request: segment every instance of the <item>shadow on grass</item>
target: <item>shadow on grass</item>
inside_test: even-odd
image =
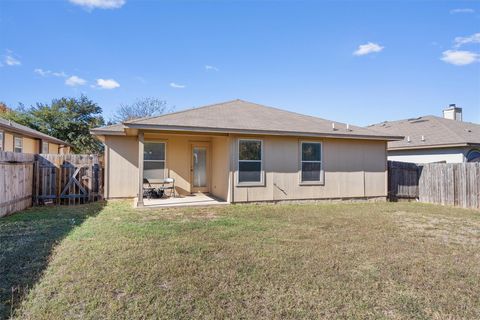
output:
[[[14,310],[28,291],[37,281],[48,264],[49,257],[55,245],[61,241],[71,230],[80,225],[89,217],[94,216],[100,212],[104,206],[106,202],[98,202],[84,205],[74,206],[34,207],[7,217],[0,218],[0,319],[6,319],[12,315]]]

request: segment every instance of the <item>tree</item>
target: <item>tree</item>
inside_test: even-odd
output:
[[[2,113],[2,117],[9,119],[72,144],[74,151],[80,153],[99,153],[103,152],[103,144],[90,134],[90,129],[104,125],[104,118],[101,116],[102,110],[100,106],[87,98],[84,94],[78,98],[69,98],[65,97],[52,100],[51,104],[46,104],[38,103],[34,106],[27,108],[21,103],[17,109],[13,110],[7,108],[7,111]]]
[[[32,115],[28,112],[26,107],[20,102],[19,105],[16,109],[9,108],[4,102],[0,102],[0,117],[5,118],[3,119],[11,120],[15,122],[29,127],[36,130],[40,130],[39,129],[36,122]]]
[[[147,98],[137,99],[133,104],[121,104],[119,109],[115,113],[113,117],[113,123],[119,123],[135,119],[146,117],[156,116],[173,111],[173,108],[168,107],[166,101],[151,97],[145,97]]]

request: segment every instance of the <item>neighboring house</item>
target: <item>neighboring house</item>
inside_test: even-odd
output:
[[[0,118],[0,151],[7,151],[23,153],[30,153],[34,154],[43,153],[57,154],[66,153],[70,153],[71,145],[63,141],[40,132],[12,121]]]
[[[175,178],[177,190],[181,195],[196,192],[207,192],[228,202],[272,201],[285,200],[365,198],[387,198],[387,184],[386,147],[388,141],[403,138],[367,129],[282,110],[240,100],[227,102],[154,117],[139,119],[116,125],[103,127],[92,130],[105,144],[106,167],[105,174],[105,198],[135,197],[142,193],[143,177],[154,182],[167,177]],[[142,206],[144,202],[140,198],[137,205]]]
[[[443,113],[444,117],[430,116],[424,116],[410,119],[394,121],[387,121],[367,127],[387,135],[400,135],[406,137],[400,141],[392,141],[388,143],[388,159],[394,161],[418,163],[444,162],[449,163],[480,162],[480,125],[478,124],[462,121],[462,109],[451,104]]]

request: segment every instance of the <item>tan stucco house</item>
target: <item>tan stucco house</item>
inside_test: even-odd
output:
[[[0,118],[0,151],[5,151],[21,153],[42,154],[63,154],[70,153],[71,145],[66,142],[33,129],[19,124],[13,121]]]
[[[207,192],[216,197],[231,203],[244,202],[317,199],[387,198],[387,141],[396,140],[403,137],[387,135],[368,129],[344,124],[239,100],[227,102],[211,105],[154,117],[138,119],[120,124],[98,128],[91,131],[105,143],[105,195],[106,199],[119,198],[134,198],[142,194],[144,177],[150,181],[159,180],[169,177],[175,179],[177,192],[184,195],[196,192]],[[144,205],[141,196],[137,206]]]

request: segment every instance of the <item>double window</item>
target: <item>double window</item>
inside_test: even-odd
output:
[[[322,147],[321,143],[317,142],[301,142],[301,183],[323,183],[322,156]]]
[[[23,138],[21,137],[15,136],[14,139],[14,152],[21,153],[22,153],[23,149]]]
[[[144,178],[149,180],[162,179],[166,177],[165,173],[166,163],[166,143],[162,142],[144,142]]]
[[[42,146],[41,151],[42,154],[48,154],[49,152],[49,143],[45,141],[42,141],[42,145],[40,146]]]
[[[238,184],[249,184],[251,183],[255,184],[259,184],[263,182],[262,166],[262,158],[263,154],[262,149],[262,140],[254,140],[240,139],[238,147]]]

